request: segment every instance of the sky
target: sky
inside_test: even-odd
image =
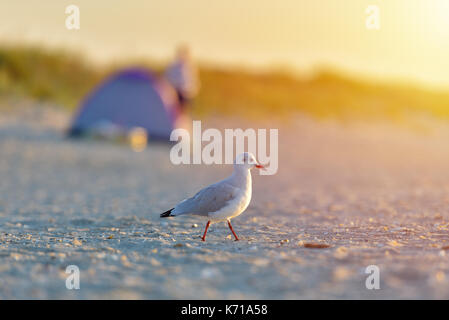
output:
[[[428,86],[449,88],[449,0],[247,0],[243,1],[227,0],[69,0],[21,0],[9,1],[1,0],[0,5],[0,43],[21,43],[76,50],[96,63],[107,63],[118,60],[141,59],[168,61],[179,44],[188,44],[195,58],[202,62],[227,66],[251,68],[278,68],[307,72],[321,66],[330,66],[350,72],[359,73],[376,78],[417,82]],[[66,17],[65,8],[72,3],[80,8],[80,30],[68,30],[65,25]],[[365,24],[369,14],[365,11],[369,5],[378,5],[380,29],[368,29]]]

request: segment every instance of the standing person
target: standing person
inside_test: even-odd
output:
[[[192,100],[198,93],[200,85],[197,68],[191,58],[189,50],[187,46],[182,46],[178,48],[176,58],[172,64],[168,66],[165,72],[165,77],[175,89],[177,93],[181,110],[184,111],[189,105]]]

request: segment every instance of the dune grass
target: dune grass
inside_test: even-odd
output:
[[[56,52],[46,51],[38,48],[18,47],[0,47],[0,96],[23,96],[41,101],[49,101],[70,109],[74,109],[79,100],[100,80],[102,75],[100,71],[89,65],[82,59],[72,54],[65,52]]]
[[[232,114],[244,114],[270,116],[275,115],[287,116],[293,112],[302,112],[318,118],[331,118],[345,121],[360,120],[388,120],[399,121],[418,116],[435,117],[449,120],[449,92],[436,92],[402,84],[380,83],[368,80],[352,78],[330,71],[323,71],[310,78],[301,79],[292,75],[273,72],[262,74],[247,73],[232,71],[220,71],[207,69],[200,72],[204,88],[197,100],[197,105],[200,112],[206,105],[211,111]]]
[[[202,66],[200,70],[202,89],[193,106],[192,112],[197,116],[203,116],[211,114],[251,117],[287,117],[296,111],[318,118],[330,118],[344,121],[363,120],[367,121],[384,120],[402,121],[412,117],[434,117],[449,121],[449,92],[438,92],[404,84],[382,83],[346,76],[338,72],[324,71],[307,78],[283,72],[266,72],[258,73],[249,71],[224,69]],[[72,53],[46,50],[39,48],[12,46],[0,47],[0,98],[13,95],[51,102],[71,110],[75,108],[83,97],[105,76],[119,66],[111,66],[100,68],[89,64],[82,58]],[[153,63],[144,63],[149,67],[160,71],[162,67]]]

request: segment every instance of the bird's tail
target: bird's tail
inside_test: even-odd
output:
[[[167,211],[160,214],[160,217],[163,218],[172,216],[171,213],[174,208],[171,208],[171,209]]]

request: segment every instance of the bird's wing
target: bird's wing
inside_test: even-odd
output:
[[[191,198],[186,199],[177,205],[171,214],[177,215],[186,214],[193,214],[206,216],[210,213],[215,212],[226,206],[230,200],[234,199],[237,196],[240,189],[224,181],[211,185],[201,190]]]

